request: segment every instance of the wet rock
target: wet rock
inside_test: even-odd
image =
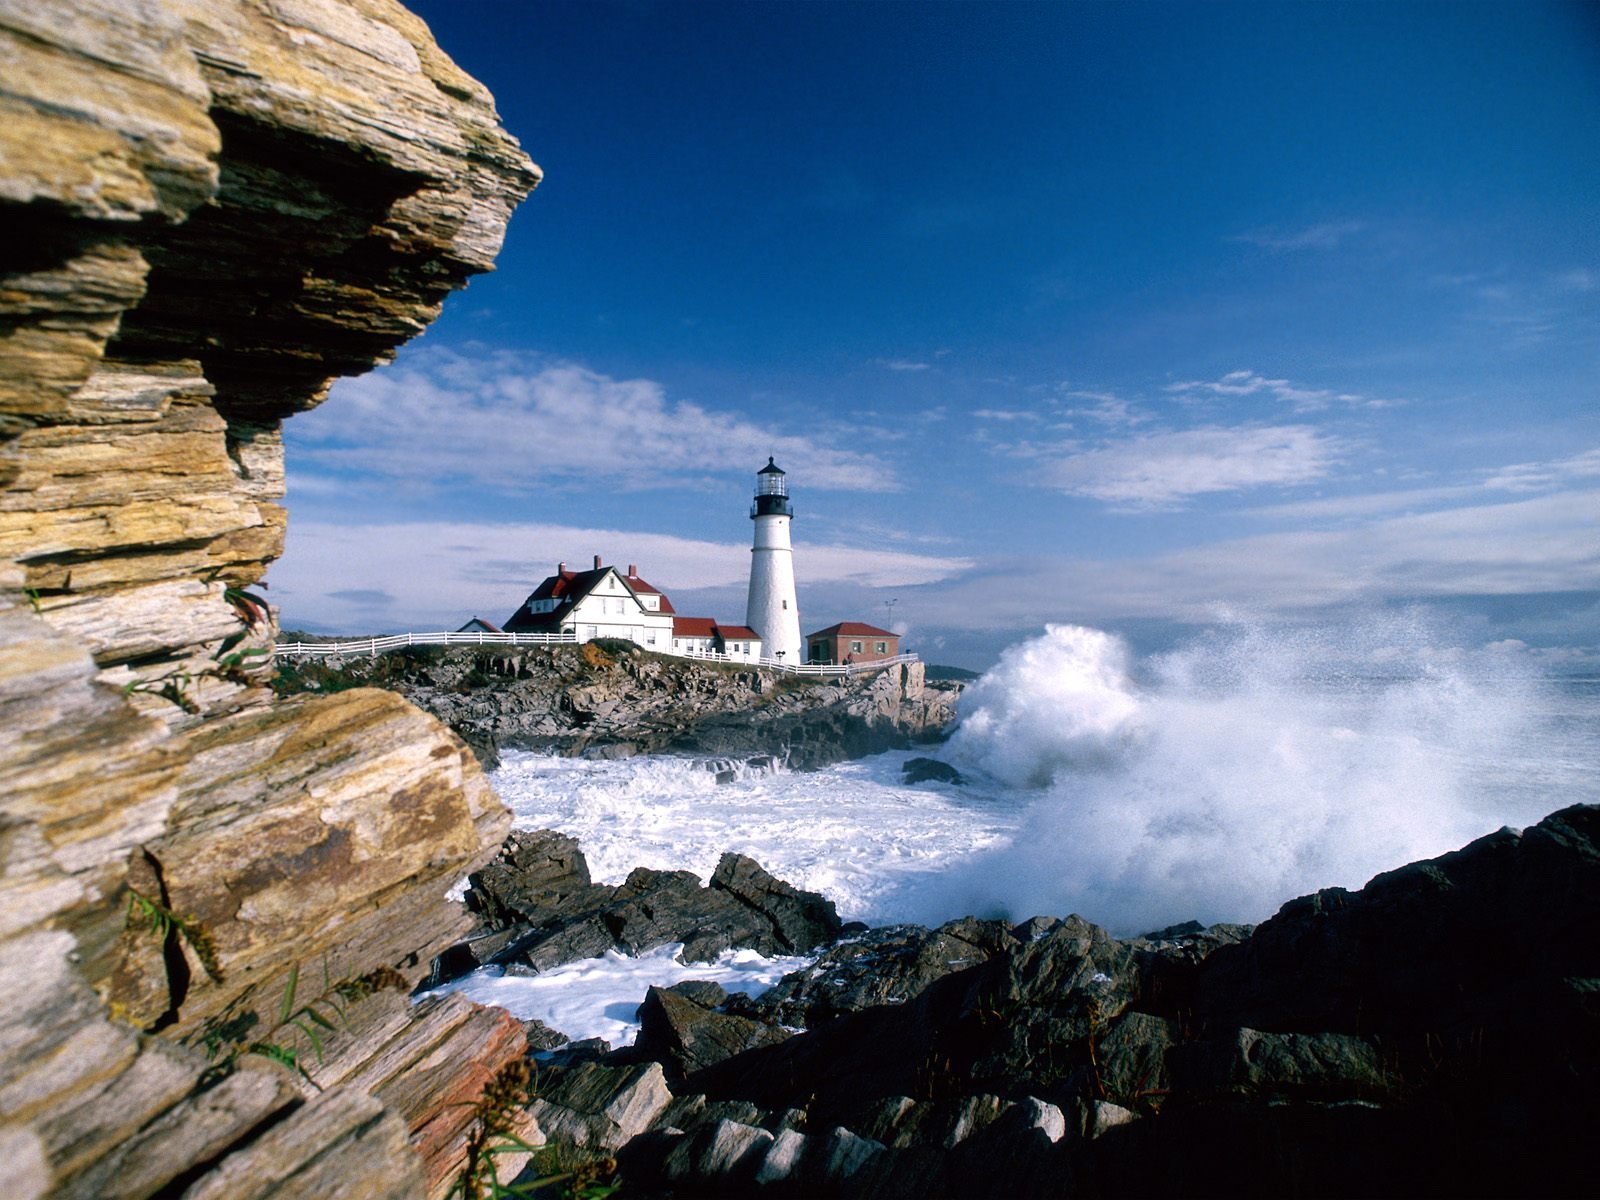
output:
[[[942,761],[925,757],[919,757],[908,760],[901,768],[903,782],[910,784],[929,782],[945,783],[959,786],[966,784],[966,779],[956,768]]]
[[[738,1006],[738,1011],[764,1013],[786,1025],[815,1026],[842,1014],[880,1005],[906,1003],[939,978],[988,960],[992,955],[1017,944],[1004,924],[963,918],[931,931],[921,926],[901,925],[867,930],[828,948],[812,966],[790,974],[755,1002]]]
[[[436,984],[489,962],[512,971],[538,972],[614,949],[634,955],[680,941],[687,961],[710,961],[729,948],[750,948],[767,955],[798,953],[838,937],[842,927],[831,901],[778,880],[748,857],[725,854],[707,887],[693,873],[635,869],[621,886],[592,884],[581,852],[573,839],[548,830],[512,834],[490,866],[472,876],[467,905],[478,913],[484,930],[436,958],[430,977]]]
[[[747,856],[729,853],[722,856],[710,881],[710,887],[731,896],[770,922],[775,943],[790,953],[806,951],[839,937],[841,925],[834,903],[817,893],[802,891],[773,876]]]
[[[502,929],[519,924],[538,925],[558,914],[565,901],[592,888],[588,865],[575,838],[551,830],[513,831],[506,837],[494,859],[470,877],[470,888],[466,897],[468,907],[481,915],[487,928]]]

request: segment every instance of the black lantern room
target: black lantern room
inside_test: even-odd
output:
[[[785,472],[775,464],[770,455],[768,463],[758,471],[756,492],[750,515],[752,519],[771,515],[793,516],[793,509],[788,497]]]

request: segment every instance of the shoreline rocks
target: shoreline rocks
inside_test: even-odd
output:
[[[902,1197],[960,1195],[1589,1195],[1594,1178],[1585,1138],[1600,1061],[1600,806],[1559,811],[1528,830],[1494,833],[1450,854],[1381,874],[1356,893],[1333,888],[1291,901],[1262,926],[1181,926],[1120,940],[1078,916],[1036,918],[1017,926],[968,918],[933,930],[910,926],[855,931],[755,1000],[691,981],[643,996],[641,1036],[632,1048],[586,1054],[553,1067],[546,1130],[581,1129],[616,1156],[629,1189],[641,1195]],[[608,1106],[638,1113],[639,1087],[652,1115],[622,1140],[601,1120]]]

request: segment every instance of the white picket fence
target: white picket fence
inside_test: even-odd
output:
[[[532,645],[575,644],[578,639],[575,633],[499,633],[477,632],[435,632],[399,634],[340,642],[279,642],[276,646],[276,654],[294,657],[319,657],[377,653],[416,645]]]
[[[574,633],[433,632],[399,634],[336,642],[278,642],[275,649],[278,655],[289,657],[321,657],[375,654],[410,646],[454,645],[537,645],[576,644],[579,640]],[[711,651],[696,651],[676,656],[701,661],[759,667],[799,676],[838,677],[873,671],[900,664],[920,661],[918,655],[911,653],[865,662],[842,664],[793,664],[770,658],[751,659]]]

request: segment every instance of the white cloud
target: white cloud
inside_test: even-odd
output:
[[[1066,416],[1087,418],[1104,425],[1116,427],[1130,427],[1145,423],[1150,419],[1147,415],[1134,410],[1128,402],[1109,392],[1082,390],[1070,390],[1063,393],[1067,398],[1091,401],[1091,405],[1070,408],[1065,411]]]
[[[1456,485],[1323,498],[1258,507],[1247,511],[1248,515],[1272,519],[1312,521],[1363,517],[1400,511],[1430,508],[1482,494],[1482,489],[1476,486]]]
[[[1470,595],[1507,595],[1594,590],[1600,577],[1600,489],[1384,519],[1351,530],[1285,532],[1221,541],[1161,555],[1101,560],[1037,558],[991,562],[947,584],[923,591],[917,598],[917,616],[922,625],[997,630],[1033,628],[1049,620],[1089,621],[1141,617],[1207,622],[1226,612],[1236,617],[1267,616],[1396,598],[1435,598]]]
[[[724,619],[740,616],[750,560],[748,544],[715,542],[656,533],[532,523],[412,522],[389,524],[355,524],[297,521],[291,525],[286,554],[270,571],[271,593],[291,625],[298,621],[368,632],[359,622],[381,616],[386,629],[421,631],[453,620],[452,629],[474,614],[499,622],[561,561],[586,570],[595,554],[623,568],[634,563],[644,578],[667,592],[723,593],[726,604],[741,610],[715,613]],[[894,588],[940,583],[972,567],[971,559],[889,550],[801,543],[795,548],[797,570],[807,587]]]
[[[1600,447],[1562,460],[1516,464],[1502,468],[1490,474],[1483,485],[1488,488],[1516,492],[1539,491],[1575,480],[1600,477]]]
[[[771,454],[783,464],[804,464],[807,486],[824,489],[891,492],[901,488],[892,468],[878,455],[834,448],[812,437],[781,433],[737,413],[708,410],[688,401],[669,402],[661,385],[648,379],[619,380],[575,365],[504,352],[475,357],[426,348],[385,369],[339,383],[327,403],[289,426],[296,464],[436,484],[466,483],[507,492],[526,492],[574,482],[634,488],[690,484],[716,473],[750,473]]]
[[[1008,423],[1021,421],[1026,422],[1036,422],[1042,419],[1038,413],[1027,410],[1001,410],[984,408],[976,410],[972,413],[973,418]]]
[[[1326,476],[1344,451],[1343,443],[1308,426],[1249,426],[1204,428],[1146,434],[1046,463],[1036,477],[1043,485],[1128,508],[1171,508],[1194,496],[1266,486],[1286,486],[1306,483]]]
[[[1266,227],[1236,235],[1231,239],[1275,251],[1292,251],[1314,249],[1333,249],[1346,239],[1364,230],[1368,226],[1362,221],[1345,220],[1324,222],[1298,228]]]
[[[932,364],[926,362],[904,359],[892,359],[879,358],[871,360],[874,364],[892,371],[902,372],[911,371],[922,371],[930,369]]]
[[[1214,381],[1185,381],[1166,386],[1166,391],[1181,396],[1214,396],[1231,398],[1265,394],[1290,405],[1294,411],[1302,413],[1323,410],[1336,403],[1353,407],[1372,408],[1390,407],[1393,402],[1353,393],[1297,386],[1285,379],[1268,378],[1250,370],[1235,370]]]

